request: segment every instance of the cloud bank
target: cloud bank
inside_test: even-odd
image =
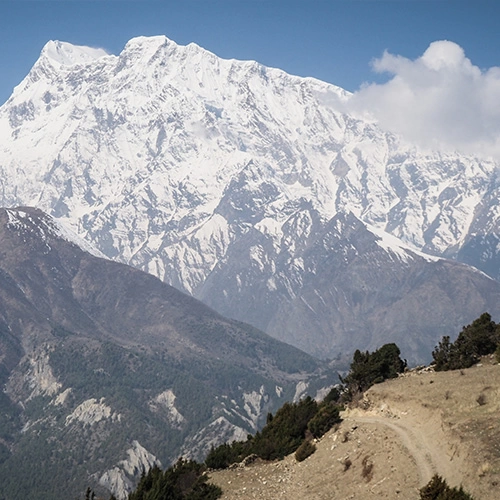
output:
[[[450,41],[436,41],[431,44],[421,57],[414,60],[385,52],[382,57],[372,62],[373,68],[377,73],[389,73],[392,77],[384,84],[364,84],[349,100],[349,111],[376,119],[382,127],[399,134],[405,139],[424,148],[446,150],[453,150],[484,157],[493,157],[500,161],[500,67],[493,67],[487,70],[482,70],[471,63],[460,46]]]

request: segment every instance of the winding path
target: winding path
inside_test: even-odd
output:
[[[361,424],[365,423],[385,426],[394,431],[400,439],[403,445],[414,459],[419,475],[421,486],[425,485],[432,477],[435,473],[443,473],[442,468],[443,463],[450,461],[445,452],[437,444],[433,444],[421,431],[420,427],[413,427],[410,423],[403,420],[395,420],[385,417],[352,415],[345,419],[345,420],[354,424]]]

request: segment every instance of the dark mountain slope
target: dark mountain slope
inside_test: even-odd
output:
[[[245,324],[226,319],[198,301],[181,293],[152,276],[127,266],[99,258],[79,248],[53,219],[35,208],[0,210],[0,381],[4,389],[1,396],[0,481],[8,499],[67,498],[83,491],[87,484],[110,490],[122,499],[144,467],[158,461],[166,465],[182,452],[199,458],[213,442],[244,436],[260,427],[267,414],[307,387],[313,392],[331,383],[321,363],[297,349],[282,343]],[[31,470],[29,482],[21,481],[22,470]]]

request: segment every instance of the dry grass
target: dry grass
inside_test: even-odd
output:
[[[403,376],[372,387],[356,409],[344,414],[344,422],[319,440],[316,452],[303,462],[297,463],[292,455],[281,462],[261,463],[233,471],[222,471],[212,475],[214,482],[223,488],[224,494],[222,500],[250,499],[271,500],[298,498],[305,500],[329,500],[333,498],[348,498],[356,500],[373,500],[377,498],[419,500],[419,489],[437,472],[452,486],[463,486],[474,498],[484,500],[497,500],[500,475],[500,365],[486,364],[461,371],[408,373]],[[428,465],[429,478],[421,474],[427,458],[431,461]],[[486,404],[478,404],[477,398],[484,394]],[[404,435],[395,431],[397,426],[404,428],[407,442]],[[420,452],[420,460],[415,460],[414,452]]]

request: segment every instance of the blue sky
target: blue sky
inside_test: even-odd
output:
[[[370,69],[370,60],[381,55],[385,49],[412,59],[422,54],[432,41],[446,39],[459,43],[473,63],[482,68],[500,65],[500,36],[498,28],[500,5],[499,1],[423,0],[200,0],[154,1],[90,0],[86,1],[0,0],[0,104],[7,99],[15,85],[21,81],[37,58],[42,47],[50,38],[84,45],[99,46],[117,55],[128,40],[134,36],[163,34],[182,45],[193,41],[222,57],[254,60],[302,76],[313,76],[353,91],[364,82],[381,79]]]
[[[500,0],[180,0],[174,1],[126,0],[0,0],[0,104],[6,101],[15,86],[22,80],[36,60],[44,44],[51,39],[102,48],[117,55],[129,39],[135,36],[163,34],[180,44],[194,42],[224,58],[251,59],[296,75],[316,77],[357,93],[353,103],[359,113],[369,114],[389,129],[406,134],[409,140],[427,145],[463,148],[470,136],[476,136],[467,149],[500,155],[500,33],[498,26],[500,15]],[[435,68],[442,57],[455,62]],[[448,40],[455,44],[437,44],[430,50],[432,42]],[[456,125],[464,116],[468,118],[461,128]],[[426,100],[429,95],[439,96],[437,100]],[[414,100],[403,101],[411,93]],[[470,99],[470,108],[463,110]]]

